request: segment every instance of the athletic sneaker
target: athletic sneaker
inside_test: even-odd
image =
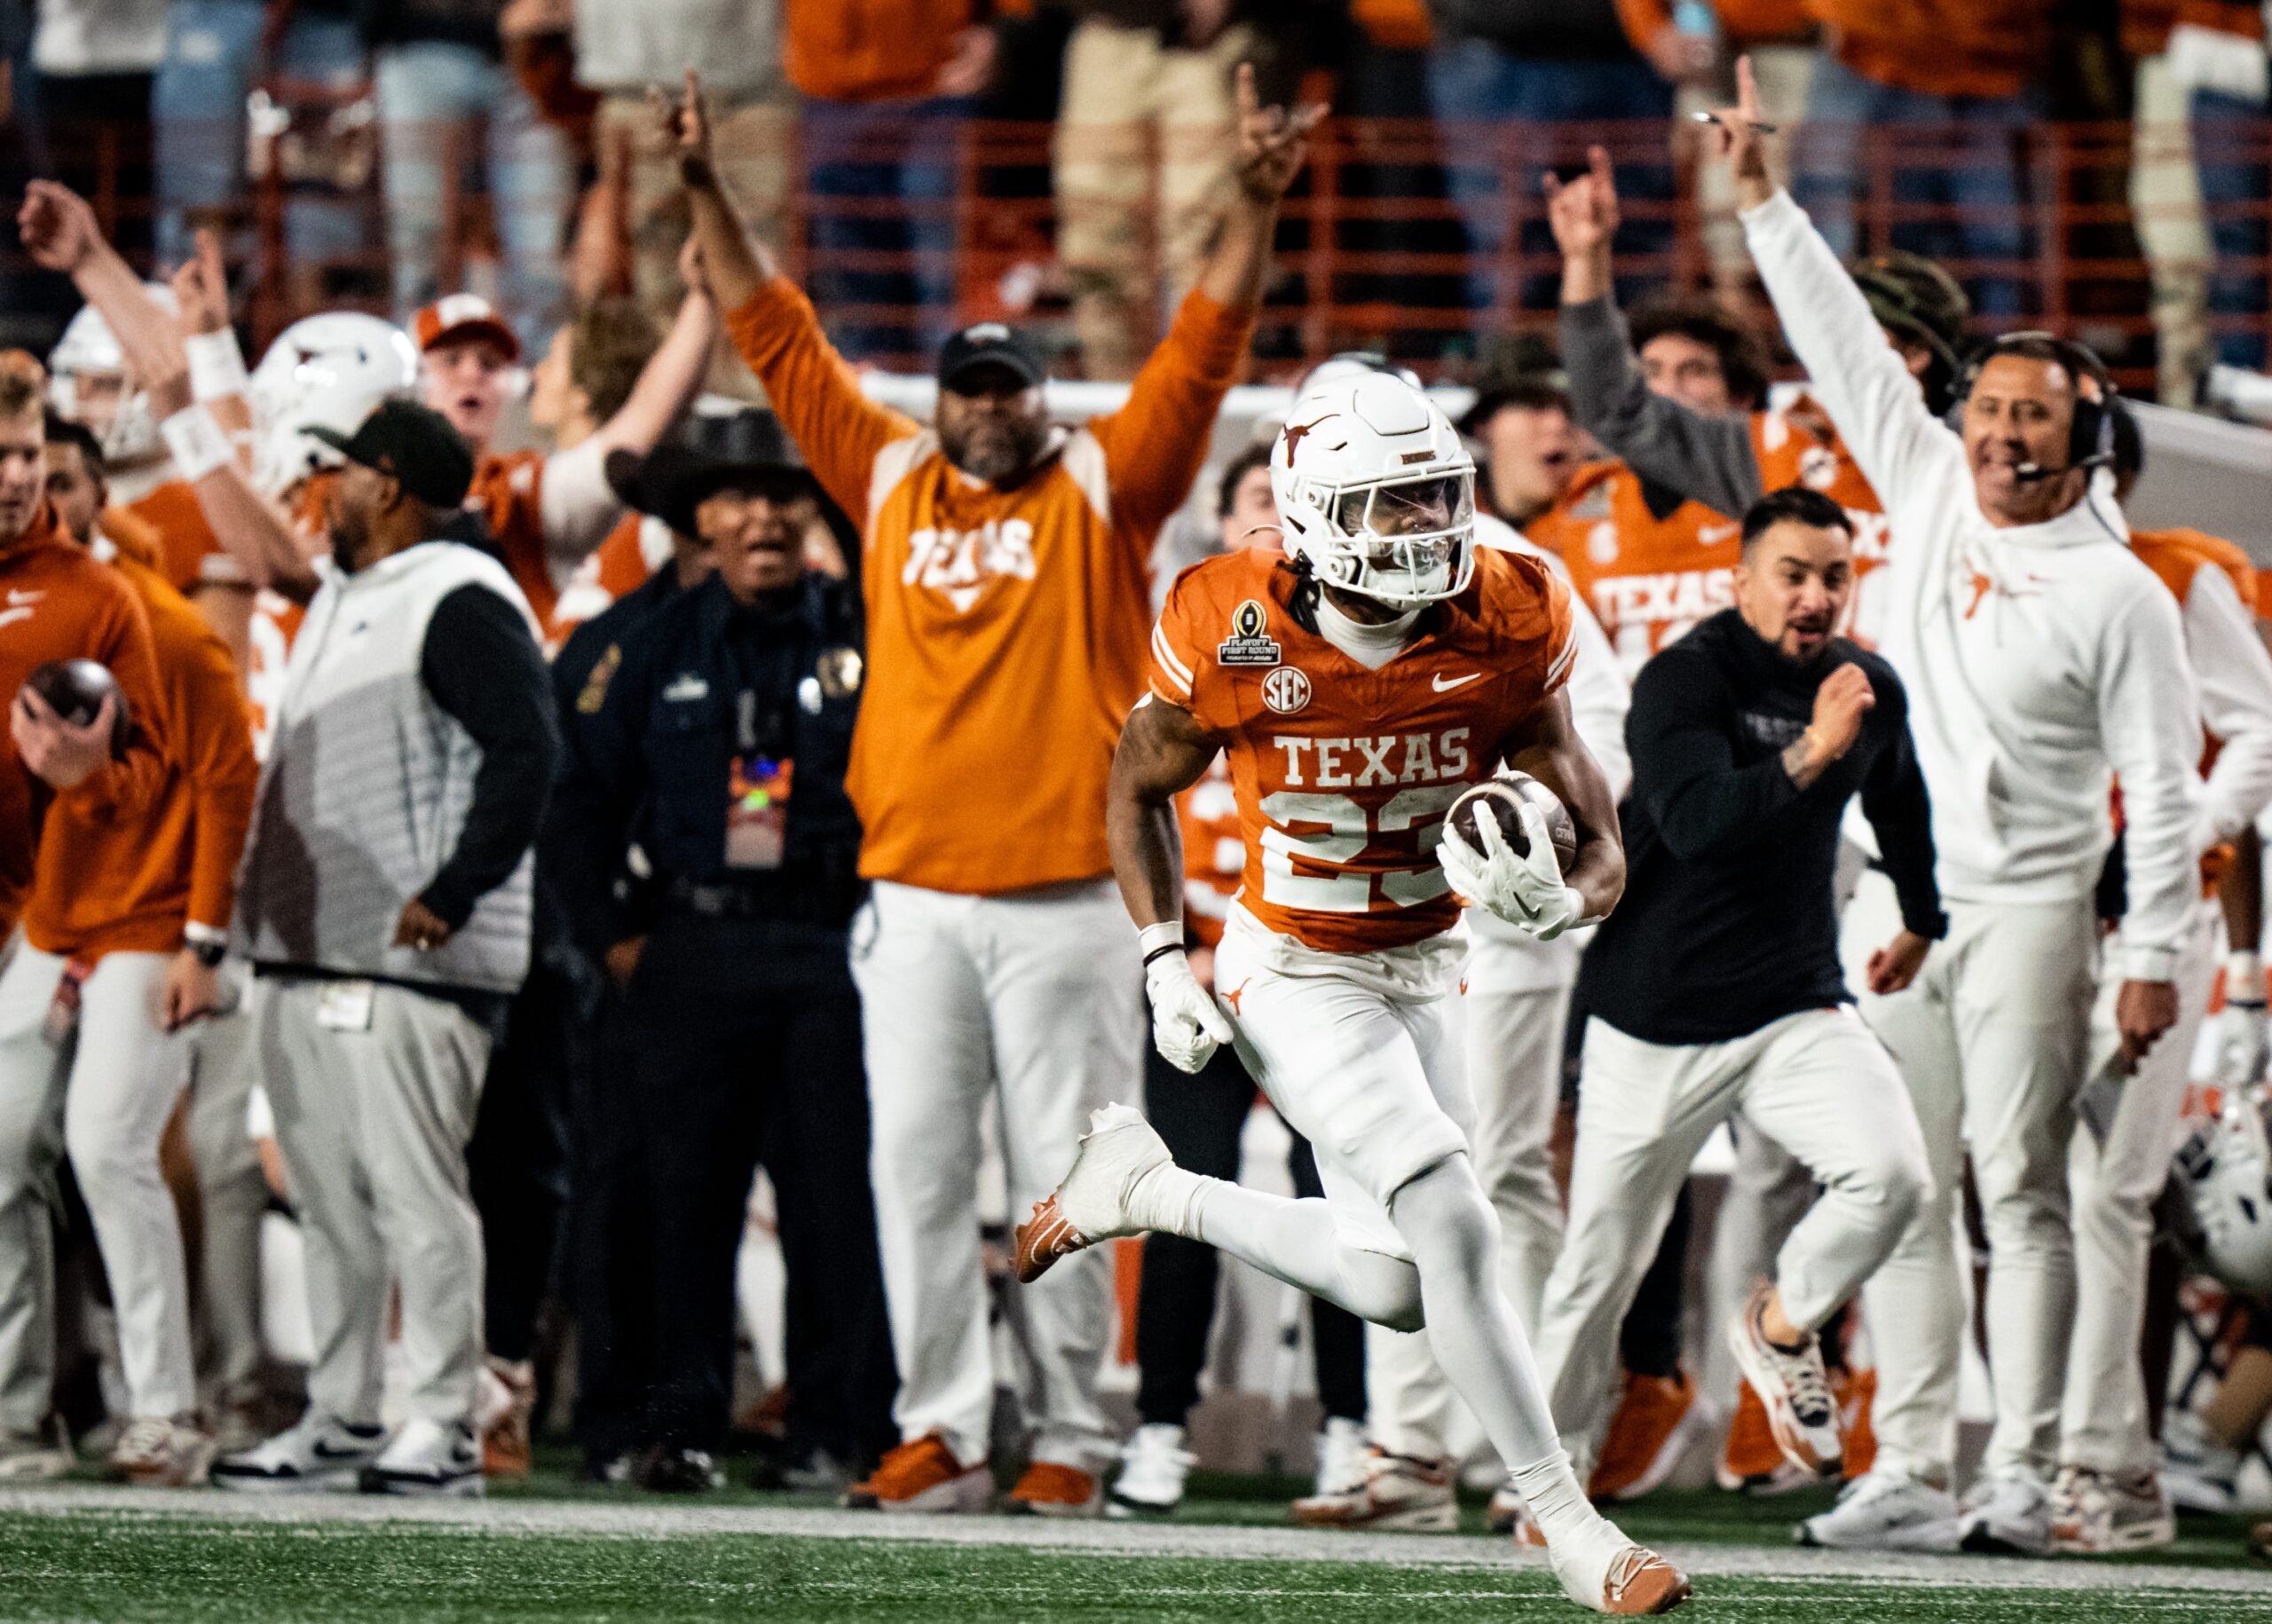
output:
[[[1315,1466],[1314,1494],[1320,1496],[1348,1492],[1362,1485],[1367,1470],[1370,1451],[1362,1423],[1345,1417],[1329,1417],[1314,1440]]]
[[[667,1494],[711,1493],[724,1486],[725,1475],[709,1452],[696,1448],[658,1446],[643,1453],[633,1469],[630,1480],[647,1492]]]
[[[2174,1507],[2182,1510],[2226,1515],[2234,1510],[2236,1479],[2244,1460],[2240,1452],[2226,1446],[2210,1431],[2197,1412],[2173,1407],[2165,1416],[2161,1443],[2163,1483]]]
[[[1362,1481],[1345,1491],[1297,1499],[1290,1507],[1294,1521],[1306,1526],[1447,1533],[1458,1526],[1458,1510],[1453,1477],[1446,1462],[1423,1461],[1374,1449],[1369,1452]]]
[[[1963,1498],[1960,1509],[1960,1543],[1962,1549],[1976,1553],[2042,1556],[2052,1549],[2051,1491],[2039,1474],[2024,1466],[1999,1467],[1975,1483]]]
[[[1655,1490],[1668,1478],[1694,1440],[1709,1426],[1711,1415],[1684,1369],[1667,1378],[1627,1373],[1622,1395],[1587,1486],[1588,1496],[1598,1502],[1629,1501]]]
[[[1818,1478],[1837,1473],[1842,1454],[1837,1410],[1822,1360],[1818,1338],[1810,1334],[1797,1348],[1780,1347],[1769,1340],[1763,1329],[1763,1313],[1773,1288],[1762,1284],[1729,1325],[1729,1344],[1742,1374],[1764,1408],[1771,1435],[1783,1455],[1791,1464]]]
[[[59,1424],[51,1423],[46,1429],[30,1433],[0,1432],[0,1482],[56,1478],[69,1473],[76,1461],[67,1434]]]
[[[1812,1486],[1818,1478],[1787,1460],[1771,1429],[1765,1407],[1748,1381],[1740,1380],[1738,1400],[1720,1460],[1715,1465],[1715,1481],[1721,1489],[1758,1496],[1771,1496]]]
[[[280,1493],[353,1490],[360,1470],[376,1459],[385,1441],[384,1429],[377,1425],[351,1426],[312,1408],[296,1424],[252,1449],[220,1457],[210,1469],[210,1481],[217,1486],[233,1490]]]
[[[1139,1426],[1120,1451],[1120,1467],[1107,1503],[1106,1515],[1113,1519],[1165,1515],[1176,1510],[1183,1496],[1186,1481],[1196,1457],[1185,1447],[1185,1428],[1171,1423],[1148,1423]]]
[[[1156,1168],[1172,1162],[1172,1154],[1145,1118],[1132,1108],[1110,1103],[1092,1113],[1090,1131],[1080,1139],[1075,1160],[1054,1193],[1034,1206],[1029,1219],[1016,1226],[1014,1238],[1014,1265],[1018,1281],[1030,1284],[1058,1260],[1106,1239],[1141,1233],[1146,1226],[1130,1215],[1130,1195],[1140,1179]]]
[[[1582,1607],[1613,1616],[1648,1616],[1669,1612],[1688,1599],[1692,1589],[1684,1574],[1652,1551],[1635,1543],[1605,1519],[1597,1518],[1593,1526],[1580,1535],[1565,1537],[1547,1545],[1549,1561],[1567,1597]]]
[[[1061,1463],[1037,1461],[1030,1464],[1002,1502],[1004,1513],[1064,1518],[1089,1518],[1103,1515],[1104,1488],[1100,1477]]]
[[[2063,1468],[2051,1494],[2052,1548],[2063,1554],[2096,1555],[2161,1547],[2174,1543],[2177,1532],[2173,1507],[2156,1474],[2150,1471],[2119,1476],[2072,1465]]]
[[[478,1383],[476,1419],[480,1431],[484,1474],[492,1477],[527,1478],[532,1470],[532,1421],[538,1393],[532,1360],[509,1360],[485,1355]]]
[[[406,1422],[383,1450],[358,1476],[358,1487],[365,1494],[418,1496],[479,1497],[485,1494],[481,1451],[472,1422],[442,1423],[421,1416]]]
[[[146,1486],[181,1487],[206,1483],[217,1453],[216,1439],[190,1414],[173,1417],[154,1416],[133,1418],[125,1428],[108,1455],[106,1474],[114,1480]]]
[[[1894,1468],[1883,1466],[1848,1484],[1832,1510],[1804,1520],[1794,1532],[1800,1545],[1835,1549],[1952,1552],[1959,1548],[1959,1513],[1956,1500],[1945,1486],[1927,1481]]]
[[[851,1509],[912,1513],[983,1513],[990,1508],[995,1487],[986,1462],[965,1468],[936,1432],[894,1447],[884,1455],[874,1472],[846,1491],[843,1504]]]

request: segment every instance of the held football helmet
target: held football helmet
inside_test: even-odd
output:
[[[95,434],[107,461],[114,469],[146,462],[162,453],[162,445],[148,397],[130,374],[122,349],[103,316],[91,304],[83,306],[69,321],[49,358],[49,404],[59,415],[83,425]],[[155,282],[144,285],[146,293],[170,313],[178,309],[171,287]]]
[[[318,427],[350,435],[383,398],[413,396],[418,381],[419,358],[407,333],[376,317],[356,312],[326,312],[304,318],[279,335],[251,374],[248,394],[255,428],[253,476],[255,486],[271,498],[282,496],[314,467],[337,462],[337,455],[305,432]]]
[[[2179,1222],[2211,1272],[2233,1290],[2255,1297],[2272,1297],[2272,1135],[2268,1135],[2266,1112],[2272,1108],[2272,1091],[2260,1084],[2236,1092],[2216,1119],[2201,1126],[2178,1152],[2173,1166],[2172,1186],[2180,1198]]]
[[[1294,403],[1272,452],[1269,474],[1287,547],[1324,584],[1405,610],[1456,595],[1465,589],[1473,576],[1474,466],[1471,455],[1445,414],[1420,390],[1391,374],[1366,372],[1330,379],[1304,392]]]

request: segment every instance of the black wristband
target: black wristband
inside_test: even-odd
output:
[[[1155,949],[1143,958],[1142,965],[1147,968],[1154,961],[1168,954],[1185,951],[1185,943],[1167,943]]]

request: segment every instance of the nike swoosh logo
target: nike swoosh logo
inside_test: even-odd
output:
[[[46,595],[44,590],[26,591],[19,589],[10,589],[7,594],[7,602],[11,606],[34,603],[43,598]]]
[[[1701,526],[1698,532],[1700,541],[1708,544],[1712,544],[1734,536],[1740,532],[1740,525]]]
[[[318,1459],[330,1461],[364,1460],[370,1457],[373,1450],[369,1447],[335,1448],[327,1441],[319,1440],[314,1446],[312,1453]]]
[[[1432,690],[1438,693],[1443,693],[1479,679],[1482,674],[1474,672],[1448,681],[1440,673],[1432,679]]]
[[[34,611],[28,608],[0,611],[0,627],[21,620],[28,620],[33,617]]]

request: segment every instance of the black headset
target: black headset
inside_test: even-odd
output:
[[[2060,468],[2023,463],[2016,472],[2022,480],[2044,480],[2073,470],[2110,466],[2114,459],[2114,403],[2118,392],[2104,362],[2087,346],[2042,330],[2023,330],[2000,335],[1976,349],[1960,374],[1950,418],[1960,424],[1963,409],[1985,365],[1998,356],[2013,352],[2024,345],[2049,346],[2077,386],[2066,461]],[[2081,384],[2087,377],[2094,382],[2100,393],[2095,400],[2085,394]]]

